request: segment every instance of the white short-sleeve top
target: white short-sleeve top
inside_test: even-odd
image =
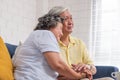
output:
[[[15,80],[56,80],[56,78],[58,75],[58,73],[51,68],[47,62],[43,54],[47,51],[51,51],[55,52],[60,53],[60,52],[59,48],[58,43],[54,35],[51,31],[45,30],[35,30],[37,31],[33,31],[27,39],[22,45],[23,46],[20,46],[19,50],[16,51],[15,56],[14,54],[12,61],[13,59],[13,64],[15,68],[14,72]]]

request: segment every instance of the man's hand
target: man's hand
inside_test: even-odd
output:
[[[77,72],[84,72],[82,71],[86,69],[90,70],[90,65],[89,65],[78,63],[77,65],[75,64],[70,64],[72,65],[72,69],[76,71]]]
[[[91,69],[91,66],[90,65],[82,64],[78,63],[80,64],[74,65],[76,64],[72,64],[72,69],[76,71],[76,72],[83,73],[84,73],[83,79],[84,78],[86,77],[89,78],[89,80],[92,80],[92,73],[90,69]]]

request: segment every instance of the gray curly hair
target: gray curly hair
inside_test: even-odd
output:
[[[51,15],[47,14],[43,16],[38,19],[39,22],[34,30],[48,30],[53,27],[56,27],[58,22],[63,23],[63,21],[64,19],[57,15]]]
[[[53,7],[53,8],[49,10],[48,14],[51,15],[59,15],[65,11],[69,9],[66,7],[58,6],[57,6]]]

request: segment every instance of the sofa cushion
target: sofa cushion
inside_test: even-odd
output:
[[[17,45],[9,44],[10,43],[5,43],[5,45],[6,45],[11,57],[12,58],[14,54],[17,47]]]
[[[13,75],[13,70],[12,61],[10,57],[9,53],[1,37],[0,38],[0,80],[14,80]]]
[[[113,66],[96,66],[97,72],[93,77],[94,79],[98,78],[107,77],[112,77],[111,74],[113,72],[118,72],[119,70],[117,67]]]

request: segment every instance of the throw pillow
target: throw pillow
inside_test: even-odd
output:
[[[0,80],[14,80],[13,74],[13,70],[12,61],[10,57],[9,53],[1,37],[0,38]]]

